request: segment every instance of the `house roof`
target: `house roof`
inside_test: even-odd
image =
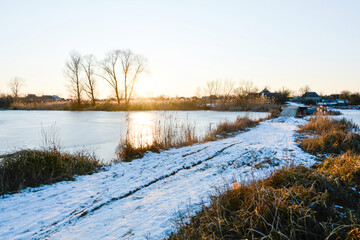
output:
[[[307,92],[302,96],[303,98],[306,97],[319,98],[320,96],[315,92]]]
[[[260,93],[260,94],[265,93],[270,93],[270,91],[266,88],[264,88]]]
[[[260,92],[259,95],[261,96],[265,96],[269,98],[271,98],[275,95],[269,91],[269,90],[265,88],[265,89]]]

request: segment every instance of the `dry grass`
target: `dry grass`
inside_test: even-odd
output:
[[[221,123],[213,130],[208,132],[204,138],[203,141],[212,141],[218,139],[224,138],[230,135],[237,133],[241,131],[244,131],[250,128],[257,126],[262,119],[257,121],[252,120],[248,117],[244,117],[240,118],[239,117],[233,122],[226,121]]]
[[[83,152],[79,152],[74,154],[62,153],[55,149],[53,150],[24,150],[4,156],[0,162],[0,195],[15,192],[28,187],[35,187],[44,184],[49,184],[65,180],[73,180],[75,175],[79,175],[90,174],[98,170],[102,166],[95,157]]]
[[[224,122],[219,124],[215,129],[211,129],[206,133],[204,137],[197,136],[196,131],[196,126],[190,122],[180,123],[174,118],[170,116],[163,122],[157,122],[153,135],[153,140],[150,144],[146,143],[137,144],[131,141],[134,136],[128,133],[119,145],[118,150],[118,156],[123,161],[130,161],[136,158],[142,157],[147,151],[158,152],[161,150],[192,145],[196,143],[203,142],[212,141],[230,136],[240,131],[244,131],[249,128],[257,126],[262,119],[257,121],[252,120],[248,117],[238,118],[233,122]]]
[[[98,100],[95,106],[89,101],[83,101],[80,107],[77,103],[68,101],[58,102],[49,102],[29,103],[15,102],[11,104],[12,109],[17,110],[58,110],[81,111],[138,111],[161,110],[197,110],[201,109],[201,102],[191,99],[187,99],[183,100],[173,100],[155,101],[137,102],[133,102],[129,107],[124,103],[118,104],[114,101],[108,100]]]
[[[58,110],[81,111],[140,111],[161,110],[165,111],[176,110],[212,110],[210,109],[221,111],[245,111],[268,112],[272,109],[280,107],[279,105],[272,103],[274,102],[268,103],[265,99],[260,98],[244,100],[240,105],[237,101],[229,101],[224,104],[222,101],[216,103],[214,108],[207,105],[207,101],[197,98],[163,98],[165,99],[134,100],[129,107],[123,102],[119,104],[115,101],[111,100],[98,100],[94,106],[91,101],[82,101],[80,106],[75,102],[68,101],[56,102],[39,102],[35,103],[15,102],[8,103],[13,110]]]
[[[216,196],[212,197],[210,207],[203,207],[202,211],[187,221],[188,218],[180,217],[177,222],[177,233],[170,236],[169,239],[356,239],[359,233],[359,193],[316,171],[300,166],[292,166],[276,171],[267,179],[242,185],[237,184]]]
[[[332,178],[342,182],[347,185],[352,186],[356,188],[360,191],[360,156],[350,152],[345,153],[339,156],[331,156],[324,160],[323,164],[317,169],[320,173],[327,174]]]
[[[300,133],[318,136],[314,138],[308,136],[301,139],[301,145],[306,150],[316,153],[338,153],[347,152],[340,155],[332,155],[319,164],[311,168],[300,166],[289,166],[275,171],[268,178],[246,184],[235,183],[211,198],[211,203],[194,216],[181,216],[176,220],[177,232],[172,234],[168,239],[330,239],[360,239],[360,176],[359,137],[354,131],[358,130],[357,126],[351,122],[344,120],[333,120],[321,117],[312,119],[309,123],[300,129]]]
[[[136,158],[142,157],[145,153],[149,151],[154,152],[158,152],[161,150],[176,147],[188,146],[201,141],[200,137],[195,134],[196,130],[195,124],[188,121],[184,122],[179,122],[173,115],[165,116],[165,119],[162,121],[157,121],[154,128],[152,135],[152,139],[150,143],[145,141],[141,140],[142,136],[133,136],[133,134],[128,132],[118,147],[118,154],[119,158],[123,161],[130,161]],[[135,142],[131,139],[140,139],[140,141]]]
[[[11,104],[11,108],[15,110],[69,110],[71,106],[71,104],[70,102],[62,101],[60,102],[55,102],[35,103],[29,103],[15,102]]]
[[[307,133],[321,135],[328,133],[340,131],[339,132],[357,131],[359,128],[356,124],[351,121],[347,120],[344,117],[340,120],[332,119],[328,117],[323,116],[319,115],[321,116],[312,117],[309,122],[309,123],[305,125],[300,128],[299,132],[303,133]]]
[[[311,135],[310,136],[306,136],[300,139],[300,145],[302,149],[310,153],[315,154],[330,154],[328,153],[339,154],[344,153],[348,151],[355,153],[360,153],[360,135],[354,132],[360,130],[358,126],[352,122],[345,119],[340,120],[336,120],[325,117],[319,116],[314,118],[311,118],[309,123],[301,127],[299,133]]]

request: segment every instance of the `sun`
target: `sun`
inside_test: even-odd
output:
[[[136,92],[136,96],[139,97],[148,97],[152,95],[153,91],[153,87],[152,87],[150,79],[145,77],[140,79],[139,80],[136,84],[135,88]]]

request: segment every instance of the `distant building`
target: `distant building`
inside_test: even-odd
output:
[[[22,101],[30,103],[35,102],[49,102],[62,101],[65,99],[58,97],[60,96],[54,95],[47,95],[37,96],[34,94],[28,94],[26,97],[22,98]]]
[[[274,97],[274,93],[272,93],[267,89],[265,88],[258,94],[262,97],[270,98]]]
[[[321,101],[323,99],[315,92],[306,92],[306,93],[302,95],[302,101],[305,102],[313,102],[317,103]]]
[[[29,94],[24,98],[29,102],[36,102],[37,100],[37,96],[34,94]]]
[[[62,101],[65,99],[58,97],[60,96],[54,95],[51,96],[57,101]]]
[[[331,94],[330,97],[332,99],[338,100],[340,98],[340,94]]]

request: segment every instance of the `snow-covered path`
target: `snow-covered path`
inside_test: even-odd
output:
[[[177,217],[179,212],[186,212],[189,205],[195,209],[203,202],[208,203],[210,193],[214,191],[214,187],[234,179],[244,181],[263,177],[268,175],[274,168],[291,162],[297,164],[312,165],[315,160],[313,156],[305,153],[295,144],[293,136],[298,124],[305,121],[292,118],[280,118],[266,121],[251,130],[223,140],[165,151],[158,154],[149,152],[144,158],[128,163],[114,164],[105,171],[88,176],[79,176],[75,182],[64,182],[32,189],[27,189],[20,193],[6,196],[0,200],[0,239],[37,239],[41,238],[60,239],[142,239],[146,237],[152,239],[161,239],[171,232],[173,219]]]

